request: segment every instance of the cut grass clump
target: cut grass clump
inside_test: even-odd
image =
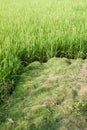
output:
[[[0,129],[3,130],[33,130],[66,130],[64,129],[71,130],[82,130],[87,128],[87,114],[86,116],[87,105],[86,101],[87,95],[84,96],[85,93],[79,94],[82,89],[82,86],[79,85],[80,79],[84,85],[85,81],[87,87],[87,79],[85,75],[82,79],[81,78],[81,74],[86,71],[83,71],[83,70],[87,63],[87,60],[77,59],[79,60],[72,60],[64,58],[52,58],[46,63],[34,62],[28,65],[27,67],[23,68],[22,73],[19,80],[17,81],[16,85],[17,85],[12,95],[6,100],[4,104],[0,106]],[[87,89],[83,85],[83,89]]]

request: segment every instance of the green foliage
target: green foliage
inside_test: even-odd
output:
[[[57,0],[42,0],[44,1],[38,0],[24,0],[26,1],[20,0],[0,0],[0,100],[4,100],[3,99],[12,88],[9,87],[9,85],[14,79],[14,82],[23,66],[25,66],[34,61],[46,62],[49,58],[56,56],[58,57],[79,58],[77,57],[83,58],[87,58],[87,43],[86,45],[87,39],[87,20],[86,16],[87,12],[86,1],[80,0],[74,0],[72,3],[72,0],[61,0],[63,1]],[[7,83],[7,88],[6,88],[5,84],[6,85]],[[4,82],[5,85],[3,85]]]
[[[81,100],[76,102],[75,103],[73,107],[73,111],[74,110],[78,112],[82,112],[83,114],[87,114],[87,101],[85,100]]]

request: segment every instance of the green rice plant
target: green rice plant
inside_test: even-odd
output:
[[[18,0],[20,1],[15,0],[11,1],[12,0],[0,0],[0,84],[1,94],[3,90],[2,83],[8,84],[13,82],[14,81],[15,82],[16,77],[21,71],[23,67],[34,61],[46,62],[46,61],[52,57],[56,56],[57,57],[78,58],[83,58],[83,59],[87,58],[87,16],[86,18],[87,10],[87,5],[85,0],[74,0],[73,2],[70,0],[61,0],[63,1],[57,0],[46,0],[42,1],[38,0],[34,0],[32,1],[28,0],[22,1],[24,0]],[[10,92],[5,92],[8,93]]]

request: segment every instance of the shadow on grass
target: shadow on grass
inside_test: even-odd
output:
[[[51,118],[47,119],[49,118],[43,118],[43,120],[38,126],[33,123],[26,129],[28,130],[58,130],[60,127],[60,123],[62,119],[63,118],[59,117],[55,119],[54,120],[51,116]]]

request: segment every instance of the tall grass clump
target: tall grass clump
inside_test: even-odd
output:
[[[87,10],[87,5],[85,0],[61,0],[63,1],[57,0],[31,0],[24,0],[26,1],[21,0],[17,1],[17,0],[10,1],[12,0],[0,0],[0,101],[3,101],[6,96],[10,93],[12,92],[14,84],[23,67],[24,66],[25,66],[33,61],[37,60],[41,62],[45,62],[50,58],[55,56],[59,57],[76,58],[87,58],[87,16],[86,18]]]

